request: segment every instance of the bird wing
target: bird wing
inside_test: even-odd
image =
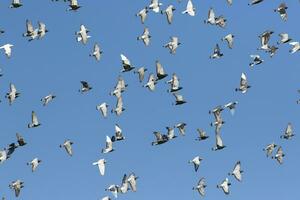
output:
[[[223,146],[223,142],[219,133],[217,133],[216,136],[216,145],[220,147],[222,147]]]
[[[30,20],[27,19],[26,22],[26,28],[28,33],[33,33],[34,31],[34,29]]]
[[[158,61],[156,61],[156,73],[159,75],[164,75],[165,73],[163,68],[160,62]]]
[[[39,124],[37,117],[34,111],[32,111],[32,123],[36,125]]]
[[[110,137],[108,136],[106,136],[106,149],[112,149],[112,142]]]

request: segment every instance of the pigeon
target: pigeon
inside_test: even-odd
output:
[[[223,56],[223,53],[221,53],[220,49],[218,44],[216,44],[216,46],[214,48],[213,54],[211,55],[210,56],[211,59],[214,59],[219,58]]]
[[[280,136],[281,139],[285,139],[289,140],[290,139],[294,136],[295,136],[294,132],[293,131],[292,124],[290,123],[289,122],[285,130],[283,135]]]
[[[152,74],[149,74],[148,82],[142,87],[147,87],[150,91],[154,91],[155,89],[155,85],[157,84],[156,79],[154,75],[155,74],[150,73]]]
[[[134,71],[135,75],[137,73],[139,77],[139,82],[143,82],[145,73],[147,70],[148,69],[144,67],[140,67],[137,71]]]
[[[76,0],[68,0],[70,1],[69,8],[68,7],[67,11],[76,11],[82,6],[78,5],[78,1]]]
[[[142,35],[137,37],[137,40],[142,40],[145,46],[148,46],[150,44],[150,40],[151,36],[148,28],[144,28],[143,34]]]
[[[38,166],[42,161],[37,158],[34,158],[33,160],[27,163],[27,165],[31,165],[32,172],[34,172]]]
[[[0,49],[4,49],[4,52],[7,58],[10,58],[12,53],[12,47],[15,45],[10,44],[6,44],[2,46],[0,46]]]
[[[122,133],[122,130],[118,124],[115,124],[115,135],[111,137],[112,142],[124,140],[125,138]]]
[[[289,43],[292,47],[293,48],[288,51],[293,54],[294,53],[300,50],[300,46],[299,42],[291,42]]]
[[[5,97],[8,99],[9,103],[9,105],[13,105],[12,104],[15,100],[17,98],[21,95],[19,94],[21,93],[17,92],[17,90],[14,84],[10,83],[10,89],[9,93],[7,93]]]
[[[27,144],[22,136],[18,133],[16,133],[17,141],[19,146],[23,146]]]
[[[235,102],[230,102],[224,105],[224,108],[228,108],[229,109],[231,114],[234,115],[236,106],[238,103],[237,101],[233,101]]]
[[[186,102],[183,97],[183,96],[177,93],[173,93],[174,96],[176,100],[175,103],[175,105],[181,105],[186,103]]]
[[[122,181],[122,183],[119,189],[121,194],[122,192],[123,194],[128,192],[130,186],[129,185],[128,179],[126,174],[124,174]]]
[[[93,48],[93,52],[88,56],[91,56],[95,57],[96,61],[99,61],[101,58],[101,54],[102,56],[103,51],[101,51],[100,46],[96,43],[95,43]]]
[[[248,5],[255,5],[260,3],[264,1],[262,0],[251,0],[251,3],[248,3]]]
[[[164,45],[163,47],[168,48],[170,53],[171,54],[175,54],[176,52],[176,50],[181,43],[179,41],[178,37],[170,37],[171,41]]]
[[[224,181],[223,179],[223,182],[218,185],[217,184],[217,188],[221,188],[226,195],[230,194],[229,193],[229,187],[231,184],[228,179],[227,177]]]
[[[208,17],[207,20],[204,20],[204,23],[211,24],[211,25],[215,25],[216,24],[215,17],[216,19],[215,14],[213,8],[210,8],[208,13]]]
[[[274,142],[266,146],[263,150],[264,151],[266,151],[266,156],[269,157],[277,146]]]
[[[73,154],[72,148],[73,142],[69,140],[65,140],[65,141],[61,146],[60,144],[60,148],[64,147],[66,151],[69,156],[72,156]]]
[[[270,157],[273,159],[276,159],[280,165],[281,164],[283,163],[283,158],[285,155],[283,152],[282,148],[283,147],[279,146],[277,151],[275,155],[275,156]]]
[[[218,106],[215,108],[211,111],[209,111],[209,114],[213,113],[211,114],[213,114],[215,118],[215,122],[210,124],[212,127],[213,125],[216,126],[216,130],[220,129],[223,123],[224,125],[225,121],[224,122],[221,116],[221,112],[225,109],[220,106]]]
[[[27,19],[26,22],[26,31],[27,32],[23,33],[23,37],[29,37],[33,35],[34,33],[34,28],[31,21]]]
[[[132,66],[129,59],[124,55],[122,54],[120,55],[121,57],[123,69],[122,68],[121,72],[126,72],[130,71],[136,67],[134,67]]]
[[[154,12],[157,13],[159,13],[160,9],[160,6],[162,6],[162,3],[159,3],[159,0],[151,0],[151,4],[147,7],[150,9]]]
[[[152,142],[152,145],[159,145],[167,142],[168,140],[168,136],[160,133],[161,132],[155,132],[157,131],[153,132],[156,138],[156,141]]]
[[[113,145],[111,138],[108,136],[106,136],[106,146],[103,150],[102,148],[102,153],[108,153],[114,151],[112,144]]]
[[[199,157],[201,156],[196,156],[196,157],[189,161],[189,163],[193,163],[195,172],[197,172],[199,168],[200,164],[200,163],[203,159]]]
[[[189,14],[191,16],[195,16],[195,10],[197,9],[195,9],[191,0],[188,0],[187,7],[186,5],[186,10],[183,11],[182,14]]]
[[[14,144],[16,143],[13,143],[9,144],[9,145],[7,149],[7,158],[10,158],[12,154],[13,154],[16,149],[17,147],[18,149],[18,145]]]
[[[117,98],[121,97],[121,93],[125,91],[126,87],[129,85],[127,84],[126,84],[124,79],[120,76],[119,75],[118,80],[116,86],[114,87],[114,91],[111,92],[110,95],[113,95],[117,97]]]
[[[33,33],[31,36],[30,35],[28,40],[29,42],[34,40],[37,38],[38,38],[38,29],[36,29],[33,31]]]
[[[11,2],[10,8],[18,8],[22,6],[23,4],[19,1],[21,0],[12,0],[12,4]]]
[[[233,0],[227,0],[227,3],[231,6],[233,2]]]
[[[226,25],[227,19],[223,16],[222,15],[220,16],[215,18],[215,24],[222,28],[224,28]]]
[[[178,129],[180,133],[180,134],[184,136],[185,134],[185,128],[187,124],[185,123],[179,123],[175,125],[175,128],[179,128]]]
[[[43,101],[43,106],[45,106],[55,98],[56,98],[56,96],[52,94],[50,94],[46,96],[41,99],[42,103]]]
[[[197,186],[192,188],[194,189],[192,190],[197,190],[201,196],[205,196],[205,190],[206,186],[207,186],[205,182],[205,178],[201,178],[198,182]]]
[[[279,13],[282,20],[287,21],[287,13],[286,11],[288,8],[285,3],[281,3],[278,7],[279,8],[274,9],[274,12],[278,12]]]
[[[121,96],[117,98],[117,101],[116,108],[111,110],[112,114],[114,111],[116,115],[119,116],[122,114],[125,109],[123,106],[122,96],[121,98]]]
[[[24,182],[18,179],[18,180],[12,182],[9,186],[9,188],[13,189],[15,191],[15,195],[17,198],[20,194],[21,189],[24,187]]]
[[[157,76],[156,81],[163,79],[169,75],[165,73],[163,68],[160,62],[157,60],[156,63],[156,78]]]
[[[2,163],[8,159],[7,154],[7,152],[5,148],[4,150],[0,150],[0,163]]]
[[[127,180],[128,180],[129,185],[131,189],[131,191],[136,192],[137,190],[136,184],[137,186],[136,180],[139,178],[133,173],[131,173],[128,178]]]
[[[31,123],[28,124],[28,128],[33,128],[37,127],[41,125],[39,122],[35,112],[33,111],[32,110],[31,119]]]
[[[105,191],[110,191],[116,199],[118,197],[117,193],[120,191],[120,187],[117,185],[113,185],[115,184],[111,185],[107,188],[106,187]]]
[[[96,162],[92,163],[93,165],[97,165],[100,173],[100,175],[104,176],[105,172],[105,168],[106,160],[105,159],[101,159]]]
[[[102,103],[96,106],[96,110],[100,111],[103,117],[106,118],[107,116],[108,105],[109,106],[108,104],[104,102],[105,103]]]
[[[250,63],[249,64],[250,67],[255,67],[253,66],[258,65],[264,62],[265,61],[261,59],[259,55],[250,55],[250,57],[254,60]]]
[[[168,140],[171,140],[177,137],[175,134],[174,127],[166,127],[167,131],[167,136]]]
[[[233,175],[238,181],[242,181],[242,176],[243,170],[241,170],[241,163],[239,160],[235,165],[233,171],[227,174],[229,175]]]
[[[89,30],[82,24],[80,25],[80,29],[79,31],[75,33],[77,37],[77,42],[82,42],[84,45],[87,44],[88,38],[92,37],[88,35]]]
[[[243,94],[246,93],[251,86],[247,84],[249,83],[248,82],[245,74],[243,73],[242,72],[240,83],[240,87],[235,89],[237,91],[241,91]]]
[[[176,10],[173,5],[169,5],[166,9],[165,11],[161,11],[161,14],[164,14],[165,13],[167,18],[168,24],[172,24],[173,18],[173,12]]]
[[[268,54],[269,52],[270,54],[271,59],[275,54],[278,49],[278,46],[277,48],[274,44],[273,46],[271,46],[269,50],[267,50]]]
[[[172,92],[170,93],[176,92],[182,89],[181,85],[180,87],[179,84],[179,79],[175,73],[172,74],[172,79],[166,82],[166,83],[170,84],[171,88],[168,90],[166,91],[168,92]]]
[[[223,142],[219,133],[216,133],[216,146],[211,149],[214,151],[220,150],[226,147],[223,143]]]
[[[281,33],[279,34],[280,38],[280,41],[276,43],[279,44],[283,44],[288,43],[293,39],[289,38],[289,37],[288,33]]]
[[[268,42],[269,42],[271,35],[275,32],[268,30],[264,32],[260,35],[259,36],[261,43],[261,47],[257,49],[260,50],[268,50],[269,48]]]
[[[79,92],[84,93],[90,91],[92,88],[88,83],[87,81],[80,81],[81,85],[81,89],[80,87]]]
[[[137,17],[138,15],[141,19],[141,22],[143,25],[147,17],[148,9],[147,7],[143,9],[136,14]]]
[[[197,129],[197,131],[199,135],[197,139],[195,139],[200,141],[208,139],[209,137],[210,136],[206,135],[206,132],[200,129]]]
[[[39,39],[43,38],[46,34],[48,31],[46,28],[46,25],[42,22],[38,22],[39,27],[38,30],[37,34],[38,34]]]
[[[229,48],[232,49],[233,47],[234,35],[233,34],[229,34],[222,38],[222,41],[226,41]]]

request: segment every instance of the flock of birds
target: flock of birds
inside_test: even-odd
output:
[[[289,44],[291,45],[290,53],[295,53],[300,50],[299,42],[294,41],[289,37],[288,33],[279,33],[280,39],[276,44],[269,44],[271,37],[275,31],[269,30],[265,30],[259,37],[261,45],[257,50],[269,53],[272,58],[280,46],[280,45]],[[219,105],[208,112],[214,116],[214,121],[210,125],[215,128],[215,145],[211,150],[218,151],[225,148],[221,135],[221,129],[225,122],[222,117],[222,112],[227,109],[233,116],[238,103],[236,100],[223,105]],[[109,94],[116,97],[116,104],[115,108],[109,109],[110,105],[105,101],[96,106],[96,110],[100,112],[103,117],[107,118],[110,112],[120,116],[125,110],[123,103],[122,95],[128,86],[121,75],[117,78],[117,84]],[[160,13],[166,16],[168,25],[173,23],[173,15],[176,9],[174,5],[169,5],[163,10],[163,4],[158,0],[151,0],[150,4],[146,6],[135,15],[140,18],[142,24],[144,24],[148,16],[149,12]],[[112,184],[104,190],[111,192],[116,199],[120,193],[125,195],[128,191],[137,192],[137,177],[134,172],[129,175],[125,174],[122,179],[121,184]],[[178,129],[180,135],[184,137],[187,124],[183,121],[170,127],[166,127],[166,134],[159,131],[154,131],[155,140],[150,143],[154,146],[164,144],[176,138],[175,130]],[[164,82],[170,86],[166,93],[172,94],[176,100],[172,105],[179,106],[188,103],[180,92],[184,89],[180,84],[180,79],[175,72],[173,73],[170,80]],[[22,35],[30,41],[44,38],[48,32],[45,23],[39,22],[36,28],[29,19],[26,19],[26,30]],[[151,91],[155,91],[156,85],[164,80],[169,76],[165,71],[160,61],[155,61],[156,69],[156,73],[149,73],[147,82],[141,85]],[[124,54],[120,54],[122,68],[120,72],[125,73],[133,72],[138,75],[138,81],[142,84],[148,69],[144,67],[136,68]],[[16,137],[17,141],[10,144],[0,152],[0,164],[10,159],[17,148],[23,148],[27,143],[25,139],[17,132]],[[116,142],[125,140],[120,125],[116,123],[115,128],[115,135],[106,137],[105,147],[101,150],[103,154],[107,154],[115,150],[113,146]],[[266,152],[267,157],[278,160],[279,165],[283,163],[284,152],[281,146],[273,142],[269,144],[262,150]],[[210,8],[208,12],[208,17],[203,22],[207,24],[224,28],[227,22],[225,16],[221,15],[216,15],[214,9]],[[81,24],[79,29],[76,33],[76,41],[86,45],[90,37],[90,31],[85,25]],[[22,95],[12,82],[6,96],[10,106]],[[178,37],[173,36],[163,47],[168,49],[171,54],[175,54],[181,43]],[[245,73],[241,73],[240,83],[235,90],[244,94],[252,87],[249,84]],[[238,182],[242,181],[242,172],[241,161],[237,161],[232,170],[228,175],[234,177]],[[24,181],[19,179],[10,183],[9,187],[14,190],[16,198],[20,195],[21,191],[24,186]],[[149,45],[151,41],[150,29],[146,27],[141,35],[137,36],[137,40],[143,42],[145,46]],[[95,43],[93,49],[89,55],[97,61],[101,61],[103,51],[98,43]],[[288,7],[285,3],[282,3],[273,11],[279,13],[281,19],[287,22],[288,18],[287,11]],[[193,4],[192,0],[187,0],[186,9],[181,12],[192,17],[195,16],[197,11]],[[217,185],[227,196],[230,192],[230,188],[231,182],[227,176],[224,180]],[[206,180],[202,177],[193,189],[199,192],[200,196],[205,196]],[[289,123],[280,138],[288,140],[292,139],[295,135],[293,131],[292,124]],[[64,148],[69,157],[73,155],[72,147],[73,142],[67,138],[59,147]],[[28,128],[35,128],[41,126],[35,111],[31,112],[31,120],[28,124]],[[101,159],[91,164],[98,167],[100,175],[105,176],[105,167],[107,160]],[[218,59],[225,55],[221,51],[219,44],[216,44],[209,58],[214,59]],[[231,33],[221,38],[231,50],[234,46],[234,35]],[[14,45],[9,43],[0,47],[8,58],[12,58],[12,52]],[[249,64],[251,68],[264,62],[260,55],[257,54],[249,56],[253,59]],[[78,11],[82,6],[75,0],[68,0],[69,4],[68,11]],[[200,165],[203,158],[196,156],[188,162],[193,165],[195,171],[198,171]],[[82,80],[79,92],[86,93],[94,88],[86,81]],[[35,158],[26,164],[31,167],[33,173],[42,162],[39,158]],[[46,106],[57,97],[53,94],[49,94],[41,99],[42,105]],[[197,141],[206,141],[209,137],[203,129],[197,129],[198,134]],[[20,0],[13,0],[9,8],[19,8],[23,6]],[[263,2],[263,0],[252,0],[248,6],[252,6]],[[110,200],[112,197],[106,196],[101,200]],[[228,5],[232,5],[234,0],[227,0]],[[5,34],[5,30],[0,30],[0,35]],[[277,149],[276,153],[272,153]]]

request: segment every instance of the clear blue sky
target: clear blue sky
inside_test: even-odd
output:
[[[104,1],[81,0],[82,8],[77,12],[65,12],[68,4],[63,2],[39,1],[23,1],[24,6],[17,9],[9,9],[10,0],[0,2],[1,28],[6,31],[0,38],[0,45],[10,43],[14,45],[11,59],[7,59],[1,51],[0,58],[4,76],[0,78],[1,103],[0,108],[1,130],[0,145],[2,149],[15,140],[15,133],[20,132],[29,144],[23,148],[17,149],[10,159],[0,166],[0,195],[15,200],[13,191],[8,188],[8,184],[15,179],[22,179],[25,183],[19,199],[64,200],[99,199],[109,194],[103,190],[112,183],[120,184],[124,173],[134,172],[139,176],[137,192],[120,195],[119,199],[144,200],[159,199],[200,199],[199,194],[191,189],[204,176],[207,181],[206,199],[216,199],[229,198],[235,200],[300,198],[299,183],[299,139],[297,135],[290,142],[279,139],[288,122],[292,122],[296,135],[299,129],[300,107],[295,102],[300,96],[297,92],[299,88],[299,53],[289,54],[289,45],[282,45],[274,57],[270,58],[268,54],[255,50],[261,45],[257,36],[267,29],[275,31],[269,43],[274,44],[279,40],[278,33],[287,32],[295,41],[300,40],[299,17],[300,3],[295,0],[286,0],[288,7],[288,22],[283,22],[274,10],[282,1],[266,1],[250,8],[245,0],[241,1],[235,0],[233,6],[228,6],[225,0],[193,1],[196,8],[196,17],[181,14],[187,1],[163,0],[163,10],[171,2],[176,8],[173,24],[169,26],[164,15],[150,12],[144,26],[134,14],[149,4],[150,0]],[[129,86],[123,96],[125,111],[119,118],[110,114],[106,120],[95,109],[97,104],[105,102],[114,107],[117,100],[108,94],[114,87],[121,68],[120,53],[127,56],[135,67],[145,66],[149,72],[155,72],[155,60],[159,60],[170,77],[173,72],[177,74],[183,87],[181,92],[189,103],[176,107],[171,105],[175,98],[166,92],[168,86],[163,81],[158,83],[155,91],[151,92],[141,86],[136,75],[132,73],[121,74]],[[212,107],[238,100],[236,114],[232,117],[229,112],[224,112],[223,117],[226,122],[221,131],[226,149],[213,153],[210,148],[215,144],[214,129],[208,125],[214,118],[207,113]],[[165,128],[180,122],[187,123],[187,134],[161,146],[150,146],[154,138],[153,131],[166,132]],[[231,195],[227,197],[216,187],[227,175],[239,159],[244,171],[243,182],[239,183],[231,177]],[[23,37],[26,19],[30,19],[36,27],[39,20],[45,23],[49,31],[43,39],[29,42]],[[101,154],[106,135],[113,135],[115,122],[122,127],[126,140],[115,144],[115,151],[106,155]],[[267,159],[262,149],[273,141],[281,145],[285,153],[284,164],[280,166],[275,160]],[[229,22],[225,29],[202,23],[210,7],[214,8],[217,15],[224,15]],[[79,30],[80,24],[84,24],[90,31],[91,38],[86,46],[76,42],[75,32]],[[10,82],[15,84],[21,95],[11,107],[4,97]],[[172,55],[162,46],[169,41],[169,36],[178,36],[182,44],[178,49],[176,55]],[[233,91],[238,86],[242,72],[246,73],[251,87],[246,95]],[[95,42],[99,43],[104,52],[101,62],[97,62],[89,56]],[[135,38],[142,33],[145,26],[149,28],[152,37],[149,48]],[[251,60],[249,55],[259,53],[266,62],[251,70],[248,65]],[[105,176],[100,176],[97,168],[91,163],[101,158],[107,159],[107,168]],[[59,146],[67,138],[73,141],[74,156],[70,157]],[[42,125],[38,128],[28,129],[32,109],[36,112]],[[198,155],[204,158],[197,174],[187,161]],[[217,42],[225,56],[215,61],[208,58]],[[196,142],[197,128],[205,129],[211,137],[205,142]],[[36,172],[32,173],[26,163],[36,157],[43,161]],[[89,81],[93,89],[85,95],[78,92],[81,80]],[[221,38],[229,33],[235,34],[234,48],[230,50]],[[52,92],[58,97],[46,107],[42,106],[40,99]]]

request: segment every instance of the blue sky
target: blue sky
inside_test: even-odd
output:
[[[66,12],[67,3],[46,1],[23,1],[24,6],[17,9],[8,9],[10,0],[0,2],[1,22],[0,27],[6,31],[0,38],[0,45],[10,43],[14,45],[11,59],[7,59],[1,51],[0,58],[4,76],[0,78],[1,103],[0,103],[1,135],[1,149],[15,141],[15,133],[19,132],[29,144],[22,148],[17,149],[11,158],[0,165],[0,195],[15,200],[13,191],[8,188],[8,184],[15,179],[24,180],[25,186],[19,198],[24,199],[74,199],[99,199],[109,194],[103,190],[112,183],[120,184],[124,173],[134,172],[139,176],[137,192],[120,195],[118,199],[200,199],[199,194],[191,189],[201,177],[205,177],[207,181],[206,199],[219,199],[223,198],[240,199],[266,198],[276,200],[289,196],[299,200],[300,194],[297,184],[300,177],[298,171],[300,164],[297,158],[300,153],[297,136],[290,141],[284,141],[279,138],[289,121],[297,134],[300,109],[296,102],[300,95],[296,92],[299,87],[299,53],[289,55],[289,45],[282,45],[274,57],[270,58],[268,54],[256,50],[260,45],[258,35],[268,29],[275,31],[269,44],[274,44],[279,40],[278,33],[286,32],[296,41],[300,40],[300,29],[296,27],[298,23],[300,5],[298,1],[286,0],[288,7],[288,22],[283,22],[274,10],[282,1],[267,1],[252,7],[247,6],[247,1],[234,1],[233,6],[228,6],[225,0],[201,1],[193,1],[196,8],[196,16],[192,17],[180,14],[186,7],[186,0],[179,4],[177,1],[163,0],[163,8],[172,3],[176,8],[173,24],[169,26],[164,15],[150,12],[144,26],[135,15],[139,10],[148,5],[150,1],[133,0],[129,1],[78,1],[83,6],[76,12]],[[120,117],[110,114],[106,120],[95,110],[96,105],[106,101],[111,107],[115,105],[116,99],[108,95],[115,85],[121,69],[120,53],[127,56],[135,67],[145,66],[149,72],[155,72],[155,60],[159,60],[170,77],[174,71],[180,79],[183,88],[182,92],[188,103],[177,107],[171,105],[175,98],[166,92],[168,86],[163,82],[158,83],[155,91],[151,92],[141,86],[136,75],[132,73],[121,74],[129,86],[123,96],[125,111]],[[215,106],[227,103],[231,101],[239,101],[235,115],[231,116],[229,112],[224,112],[223,117],[226,123],[221,130],[223,140],[227,148],[218,152],[212,152],[211,147],[215,144],[214,129],[208,125],[214,119],[207,112]],[[186,135],[161,146],[150,146],[154,138],[153,131],[165,132],[165,128],[180,122],[187,123]],[[243,182],[239,183],[231,177],[231,194],[228,198],[216,187],[227,175],[239,159],[245,172]],[[39,20],[45,23],[49,31],[43,39],[29,42],[23,37],[26,19],[30,19],[36,27]],[[119,123],[127,140],[114,144],[115,151],[107,155],[100,154],[105,144],[105,136],[114,134],[114,123]],[[280,166],[275,160],[267,159],[262,149],[273,141],[281,145],[285,153],[284,164]],[[225,29],[202,23],[210,7],[213,7],[217,15],[223,15],[229,20]],[[75,33],[82,23],[90,30],[91,37],[86,46],[76,42]],[[9,87],[9,83],[14,83],[22,95],[10,106],[4,97]],[[162,46],[169,41],[169,36],[178,36],[182,45],[178,48],[176,55],[172,55]],[[238,86],[242,72],[246,73],[251,89],[245,94],[238,93],[233,90]],[[142,42],[135,39],[143,32],[144,27],[148,27],[152,36],[149,48],[145,47]],[[99,43],[104,52],[99,63],[89,56],[95,42]],[[69,157],[59,146],[67,138],[73,141],[74,157]],[[105,176],[100,176],[97,168],[91,163],[101,158],[107,159],[107,168]],[[249,54],[260,54],[265,62],[251,70],[248,65],[251,60]],[[32,109],[36,112],[42,125],[38,128],[28,129]],[[217,42],[225,56],[215,61],[208,58]],[[193,168],[187,161],[198,155],[204,158],[198,172],[194,172]],[[194,140],[197,136],[196,128],[203,128],[211,136],[207,141],[199,142]],[[84,95],[78,92],[81,79],[88,81],[94,89]],[[236,35],[234,47],[231,51],[221,38],[229,33]],[[43,161],[36,172],[32,173],[26,163],[36,157]],[[42,106],[40,99],[52,92],[58,97],[46,107]]]

